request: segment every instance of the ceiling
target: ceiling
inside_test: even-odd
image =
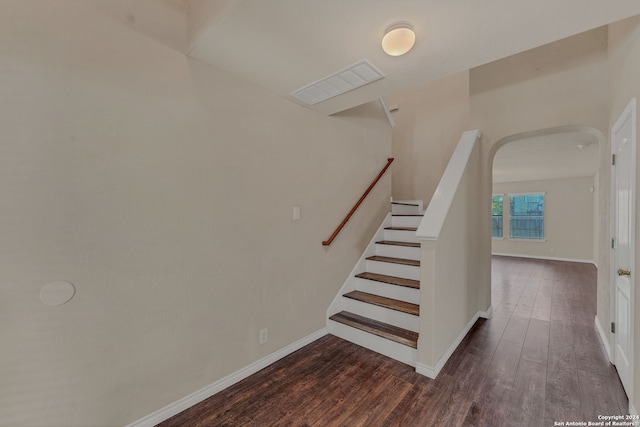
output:
[[[333,0],[311,1],[289,0],[188,0],[189,56],[253,82],[295,102],[304,105],[289,95],[296,90],[366,59],[386,76],[370,84],[308,107],[325,114],[333,114],[396,92],[413,87],[640,13],[640,2],[625,0],[481,0],[444,1],[440,0]],[[400,21],[408,21],[414,28],[418,39],[412,51],[402,57],[389,57],[382,51],[380,42],[386,28]]]
[[[494,183],[529,181],[588,176],[593,176],[597,173],[599,157],[599,143],[597,138],[592,134],[580,131],[575,131],[521,139],[509,143],[500,148],[496,153],[493,164],[493,179]]]

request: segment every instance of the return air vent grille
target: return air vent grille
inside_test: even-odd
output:
[[[313,105],[352,90],[363,86],[384,77],[383,73],[366,60],[364,60],[327,77],[299,89],[291,93],[291,96],[309,105]]]

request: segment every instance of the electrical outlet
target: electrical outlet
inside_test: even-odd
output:
[[[268,330],[266,327],[265,329],[261,329],[259,333],[259,344],[265,344],[268,340]]]

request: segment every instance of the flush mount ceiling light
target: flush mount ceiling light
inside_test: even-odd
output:
[[[400,56],[408,52],[414,45],[416,36],[410,24],[402,22],[393,25],[387,29],[382,40],[382,47],[385,53],[391,56]]]

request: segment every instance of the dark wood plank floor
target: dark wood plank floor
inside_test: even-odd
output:
[[[410,367],[330,335],[326,336],[229,388],[164,422],[161,426],[462,426],[553,426],[555,421],[597,421],[597,415],[627,414],[628,402],[614,368],[610,364],[594,328],[596,304],[596,269],[587,264],[494,257],[492,278],[494,315],[490,320],[479,319],[435,381],[417,374]]]

